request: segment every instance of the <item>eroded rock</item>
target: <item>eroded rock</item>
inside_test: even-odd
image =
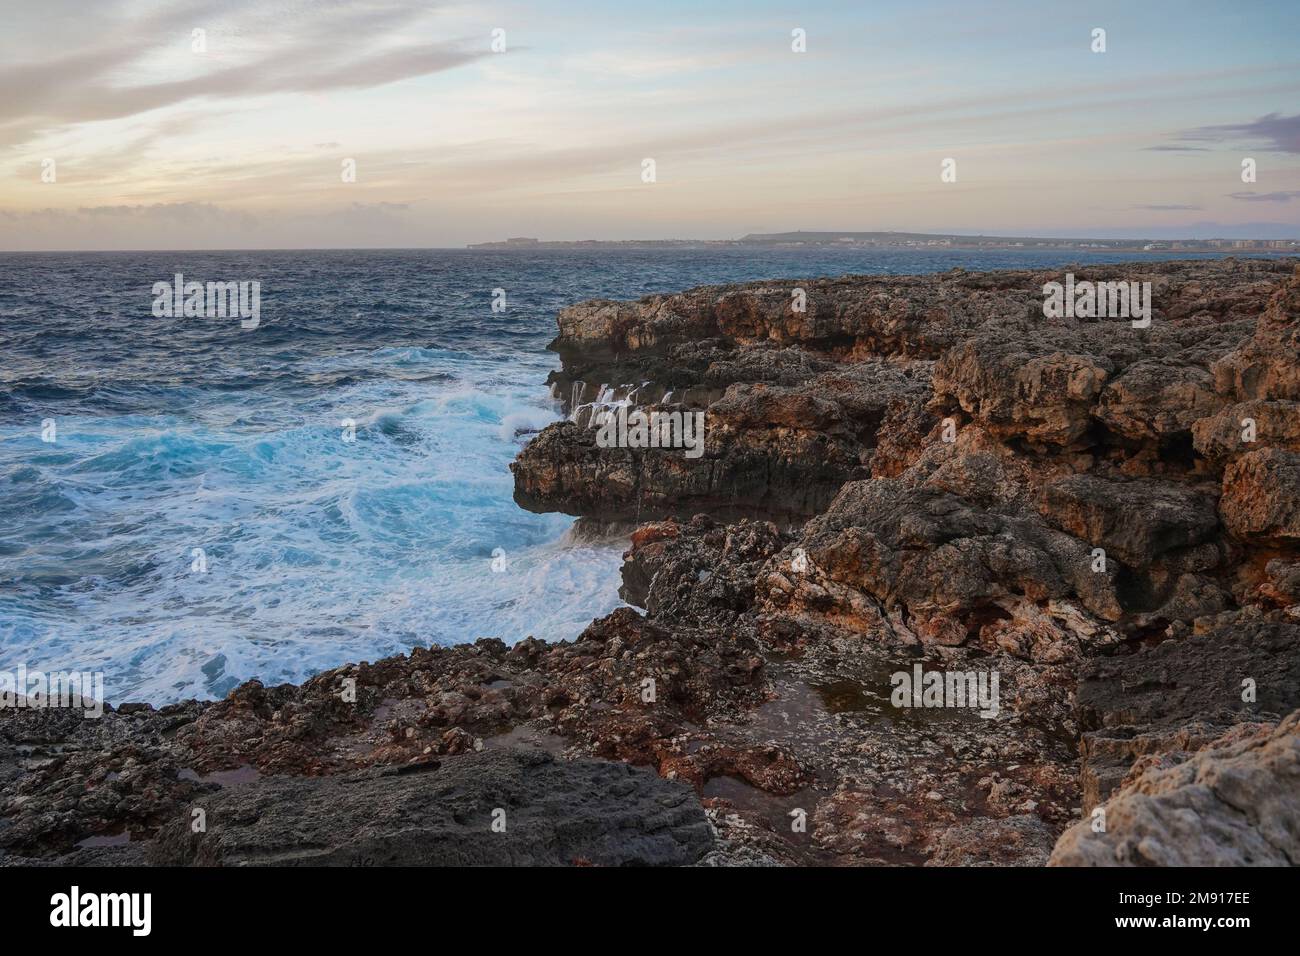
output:
[[[1300,710],[1274,726],[1235,728],[1180,762],[1153,761],[1101,806],[1103,830],[1094,827],[1091,820],[1080,821],[1064,834],[1053,851],[1050,866],[1300,866]]]
[[[586,760],[564,761],[538,750],[487,751],[408,772],[394,771],[313,778],[279,777],[221,790],[195,802],[205,811],[206,831],[194,833],[189,812],[164,825],[150,850],[151,862],[161,865],[282,866],[686,865],[695,862],[713,847],[711,829],[692,789],[622,763]]]

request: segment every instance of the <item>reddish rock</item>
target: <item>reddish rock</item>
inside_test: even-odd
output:
[[[1300,542],[1300,453],[1266,449],[1246,454],[1229,465],[1224,473],[1220,511],[1226,528],[1238,538],[1268,541]]]

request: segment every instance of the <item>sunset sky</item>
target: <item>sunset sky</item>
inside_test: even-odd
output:
[[[145,0],[0,0],[0,249],[453,246],[516,235],[551,239],[718,238],[785,230],[893,230],[1079,236],[1300,236],[1300,4],[1294,0],[1221,2],[919,2],[508,2]],[[940,163],[957,160],[957,183],[940,182]],[[1240,179],[1245,156],[1257,160],[1257,183]],[[1106,29],[1106,53],[1090,50],[1095,27]],[[341,182],[341,163],[356,159],[356,183]],[[794,28],[806,31],[807,53],[791,51]],[[655,159],[657,182],[641,182],[645,158]],[[493,29],[505,30],[506,52],[491,51]],[[192,50],[195,28],[206,33],[206,53]],[[55,182],[42,182],[43,161],[53,159]]]

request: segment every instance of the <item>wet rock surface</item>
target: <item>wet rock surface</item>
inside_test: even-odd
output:
[[[513,465],[519,504],[630,528],[618,609],[563,644],[505,635],[336,668],[295,687],[246,683],[220,702],[112,710],[97,722],[46,710],[0,713],[0,862],[510,862],[735,865],[991,865],[1296,862],[1294,712],[1300,705],[1300,483],[1295,465],[1300,384],[1296,355],[1300,277],[1293,260],[1224,260],[1075,268],[1078,279],[1151,281],[1154,313],[1148,329],[1121,319],[1044,318],[1041,287],[1063,273],[1007,272],[825,279],[704,288],[630,303],[584,302],[560,313],[552,391],[572,419],[543,429]],[[688,459],[681,448],[602,448],[594,437],[601,414],[617,406],[706,413],[704,453]],[[499,797],[508,821],[504,839],[483,809]],[[191,830],[193,807],[206,807],[208,831]],[[927,673],[941,679],[934,701],[920,691]]]
[[[695,862],[712,848],[711,830],[696,795],[687,787],[620,763],[588,760],[562,761],[541,750],[477,752],[447,763],[323,777],[277,777],[211,794],[195,802],[205,813],[206,830],[196,833],[187,819],[174,820],[163,827],[150,850],[150,861],[162,865],[596,865],[685,865]]]

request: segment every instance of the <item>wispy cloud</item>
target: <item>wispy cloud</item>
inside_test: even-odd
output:
[[[127,20],[105,19],[101,35],[116,40],[62,55],[0,67],[0,145],[21,143],[43,131],[79,123],[119,119],[194,100],[218,100],[274,94],[366,89],[451,69],[490,54],[484,43],[472,50],[464,40],[443,39],[412,43],[410,37],[430,36],[426,22],[432,7],[396,2],[373,2],[354,7],[331,3],[283,16],[284,10],[244,3],[188,4],[165,13]],[[155,82],[131,82],[132,75],[148,75],[151,61],[166,56],[192,75]],[[190,30],[210,24],[207,54],[192,53]],[[245,25],[225,33],[222,28],[237,12]],[[140,43],[121,42],[126,35],[142,38]],[[95,20],[98,13],[87,7],[87,18]]]
[[[1229,198],[1240,201],[1257,202],[1287,203],[1296,198],[1300,198],[1300,190],[1290,190],[1286,191],[1276,191],[1265,193],[1258,193],[1251,191],[1241,191],[1228,194]]]
[[[1281,152],[1300,153],[1300,115],[1286,116],[1279,113],[1270,113],[1253,121],[1235,124],[1201,126],[1184,132],[1180,138],[1190,141],[1206,141],[1210,142],[1261,145],[1266,149]]]

